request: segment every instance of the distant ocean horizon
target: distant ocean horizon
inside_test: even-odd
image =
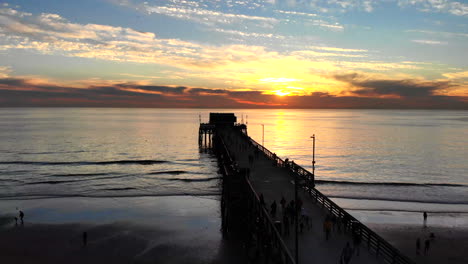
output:
[[[218,173],[216,158],[212,154],[199,151],[197,138],[199,122],[207,122],[209,112],[234,112],[239,121],[247,124],[249,136],[283,158],[288,158],[307,169],[311,169],[312,142],[309,136],[316,135],[316,188],[339,202],[343,199],[347,200],[342,206],[349,209],[372,210],[418,211],[421,207],[433,212],[453,212],[468,213],[468,164],[465,159],[468,155],[468,110],[341,110],[212,109],[62,108],[0,108],[0,200],[14,200],[62,197],[134,197],[157,196],[196,196],[217,195],[221,193],[221,177]]]

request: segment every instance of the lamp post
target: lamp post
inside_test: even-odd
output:
[[[310,137],[313,139],[313,146],[312,161],[312,174],[314,177],[315,167],[315,134],[312,134],[314,135]]]
[[[294,208],[295,210],[295,263],[298,264],[299,264],[299,257],[298,238],[298,229],[299,223],[298,225],[299,220],[298,215],[299,217],[298,210],[299,212],[298,203],[298,178],[297,180],[298,176],[297,173],[294,173],[295,185],[294,183],[295,189],[295,204]]]
[[[262,146],[264,146],[264,124],[260,124],[262,125]]]

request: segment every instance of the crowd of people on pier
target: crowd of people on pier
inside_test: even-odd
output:
[[[291,226],[295,225],[297,220],[298,229],[298,233],[301,234],[306,230],[310,230],[312,226],[311,216],[308,213],[303,206],[303,203],[300,197],[296,201],[293,199],[288,202],[283,195],[279,202],[281,211],[279,211],[277,202],[274,199],[269,205],[265,203],[264,195],[260,193],[260,203],[267,209],[279,232],[286,238],[290,236],[291,232]],[[358,228],[351,223],[346,217],[338,217],[333,214],[327,214],[323,221],[323,226],[324,240],[327,241],[331,239],[332,233],[342,234],[341,233],[350,231],[352,236],[352,247],[350,242],[347,242],[340,255],[340,263],[349,263],[353,255],[360,256],[360,247],[362,240],[362,238]]]

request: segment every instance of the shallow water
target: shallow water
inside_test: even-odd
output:
[[[198,134],[199,114],[205,123],[209,112],[235,112],[239,122],[248,123],[249,136],[262,143],[263,125],[265,146],[282,158],[287,158],[311,170],[312,134],[316,134],[316,170],[317,188],[331,197],[352,199],[353,203],[368,209],[378,210],[374,205],[365,207],[368,203],[360,203],[361,200],[414,202],[436,204],[431,210],[443,210],[443,205],[452,206],[468,204],[468,183],[466,158],[468,154],[468,111],[404,110],[251,110],[161,109],[26,108],[0,108],[0,199],[36,199],[40,197],[149,197],[153,196],[216,195],[220,193],[220,177],[214,156],[198,151]]]

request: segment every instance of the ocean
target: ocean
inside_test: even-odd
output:
[[[0,201],[4,204],[22,204],[39,199],[62,198],[177,197],[218,197],[221,192],[221,181],[215,157],[208,152],[200,151],[198,144],[198,129],[200,120],[207,123],[209,112],[235,112],[239,122],[247,123],[249,135],[282,158],[287,158],[310,170],[312,158],[312,135],[316,135],[316,187],[365,222],[373,219],[374,212],[403,212],[416,214],[423,210],[442,215],[455,215],[457,220],[441,222],[448,225],[465,225],[468,208],[468,111],[410,110],[296,110],[212,109],[136,109],[98,108],[2,108],[0,113]]]

